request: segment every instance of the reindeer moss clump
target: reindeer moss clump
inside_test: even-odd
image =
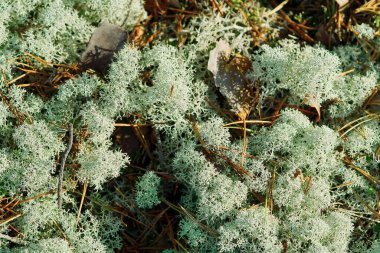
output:
[[[5,0],[0,3],[0,98],[0,252],[60,252],[64,253],[111,252],[201,252],[293,253],[304,252],[379,252],[379,235],[380,135],[378,99],[380,69],[377,58],[379,41],[376,20],[352,19],[343,37],[351,38],[346,44],[328,48],[307,35],[302,13],[286,18],[285,10],[253,1],[199,1],[85,0]],[[86,68],[79,61],[94,30],[106,21],[129,33],[128,39],[115,54],[103,74]],[[284,16],[290,31],[282,29]],[[302,24],[292,23],[288,19],[299,19]],[[364,6],[358,13],[366,13]]]

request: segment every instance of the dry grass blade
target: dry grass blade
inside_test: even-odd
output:
[[[361,117],[349,122],[349,123],[346,124],[338,130],[340,132],[344,129],[363,119],[367,118],[371,116],[369,113],[368,115],[366,115],[362,117]]]
[[[309,43],[313,43],[316,41],[312,38],[294,21],[282,10],[279,10],[278,12],[287,23],[291,26],[292,30],[305,41]],[[273,0],[269,0],[270,4],[275,8],[279,5]]]
[[[345,163],[348,167],[357,171],[363,175],[365,177],[372,183],[376,185],[374,186],[379,186],[380,184],[380,180],[379,180],[373,176],[368,172],[367,172],[353,164],[351,160],[347,157],[345,157],[344,160]]]
[[[54,225],[56,226],[62,237],[66,240],[67,240],[67,236],[66,235],[62,229],[54,219],[53,221]]]
[[[375,101],[376,96],[380,94],[379,92],[380,90],[380,86],[376,86],[378,87],[374,88],[371,94],[367,99],[363,105],[362,108],[367,108],[368,105],[372,105],[372,103],[375,103],[376,105],[376,99]]]
[[[211,0],[213,7],[216,7],[220,15],[223,16],[224,14],[221,9],[219,5],[216,1],[217,0]]]
[[[312,177],[310,176],[306,176],[305,178],[306,184],[304,190],[304,194],[307,195],[311,187],[311,185]]]
[[[42,197],[47,195],[52,194],[55,192],[53,191],[48,191],[37,195],[24,200],[18,201],[17,205],[18,204],[19,205],[23,203],[31,201]]]
[[[194,215],[189,211],[184,208],[185,207],[175,205],[170,202],[164,198],[161,198],[162,203],[163,202],[171,208],[181,214],[187,217],[197,224],[199,227],[212,236],[217,236],[218,234],[218,232],[211,228],[205,225],[196,219]]]
[[[32,87],[36,87],[47,88],[51,88],[50,86],[42,85],[41,85],[37,83],[25,83],[21,84],[18,84],[15,86],[23,88]]]
[[[235,163],[228,157],[218,152],[213,151],[208,149],[206,144],[203,139],[195,121],[192,121],[192,127],[202,147],[205,154],[209,156],[214,155],[218,157],[227,162],[227,164],[237,172],[239,176],[248,175],[246,176],[252,177],[252,176],[248,171],[244,169],[244,167],[240,165]]]
[[[222,150],[229,151],[241,154],[243,153],[239,150],[233,149],[228,147],[222,146],[217,146],[207,145],[210,147],[214,149],[218,149]],[[245,152],[245,157],[248,158],[253,159],[255,158],[252,154],[246,153]],[[242,129],[241,127],[240,129]],[[249,130],[248,128],[247,130]]]
[[[272,124],[272,121],[258,120],[239,120],[241,121],[237,121],[225,124],[224,127],[231,126],[231,125],[244,124]]]
[[[8,223],[16,219],[21,216],[23,215],[21,214],[17,214],[17,215],[10,217],[4,220],[0,221],[0,226],[3,226]]]
[[[376,216],[376,219],[379,219],[380,218],[380,214],[373,208],[361,198],[359,194],[357,194],[353,189],[352,192],[355,198],[364,206],[372,213],[375,218]]]
[[[79,220],[80,216],[84,201],[86,194],[87,189],[89,180],[88,179],[87,177],[84,183],[82,195],[80,205],[79,207],[77,216],[76,221],[76,225],[78,225]]]
[[[17,110],[17,108],[12,107],[8,100],[2,91],[0,91],[0,95],[2,99],[8,107],[12,114],[17,118],[18,124],[22,124],[24,121],[26,117],[21,113]]]
[[[155,217],[151,223],[146,229],[146,230],[142,232],[140,236],[137,240],[139,242],[144,242],[146,238],[153,229],[156,224],[162,217],[170,208],[171,207],[168,207],[163,210],[157,215]]]
[[[2,209],[8,209],[6,208],[10,207],[12,208],[18,204],[18,197],[14,197],[12,200],[2,207]],[[10,205],[13,204],[12,206]]]
[[[263,17],[267,17],[272,15],[281,10],[288,2],[288,0],[285,0],[273,9],[269,11],[264,13],[262,16]]]
[[[181,248],[184,252],[189,253],[189,252],[179,241],[175,239],[176,244]]]
[[[354,125],[348,129],[340,136],[341,138],[348,134],[350,132],[355,129],[359,126],[367,122],[371,121],[375,119],[380,119],[380,116],[377,114],[372,114],[365,116],[350,122],[340,129],[341,132],[344,128],[345,128],[361,120],[363,121],[360,122]],[[368,118],[369,116],[369,119],[365,119],[366,118]]]
[[[363,215],[369,215],[372,213],[367,213],[359,212],[351,210],[349,210],[342,208],[334,208],[334,210],[336,210],[340,212],[345,213],[351,216],[363,219],[376,223],[380,223],[380,221],[378,220],[366,217]]]
[[[151,153],[149,145],[145,137],[145,136],[141,130],[139,126],[132,126],[132,128],[134,132],[140,141],[143,146],[144,149],[150,159],[153,160],[154,158],[152,153]]]
[[[61,209],[62,207],[62,191],[63,179],[65,163],[69,153],[70,153],[71,149],[73,145],[73,125],[71,122],[69,125],[69,141],[67,146],[62,156],[60,167],[59,175],[58,180],[57,194],[58,204],[58,208]]]
[[[25,55],[26,55],[32,58],[38,62],[44,65],[51,65],[53,64],[49,62],[44,60],[41,58],[32,54],[26,52]]]
[[[348,70],[340,73],[339,75],[340,77],[345,76],[355,71],[354,67],[353,69]]]
[[[247,132],[246,121],[244,118],[243,123],[243,143],[241,159],[241,166],[245,165],[244,164],[244,160],[247,146]]]
[[[123,215],[139,224],[145,227],[147,227],[149,226],[145,224],[137,219],[133,218],[135,217],[129,216],[129,215],[125,213],[121,213]],[[118,194],[120,194],[121,197],[128,202],[128,205],[131,201],[119,188],[115,186],[115,189]],[[111,207],[107,207],[109,210],[118,212],[119,214],[120,212],[115,210]],[[145,218],[146,218],[140,211],[139,213]],[[100,203],[98,203],[96,204],[102,205],[104,205]],[[138,210],[139,212],[139,209],[135,209]]]
[[[152,126],[155,124],[136,124],[130,123],[132,124],[124,123],[113,123],[112,125],[116,127],[141,127],[148,126]]]
[[[224,127],[230,129],[235,129],[244,131],[245,130],[247,132],[254,132],[254,130],[250,129],[244,129],[244,127],[238,127],[230,126],[228,127]]]
[[[194,119],[190,119],[192,127],[197,138],[200,143],[206,152],[206,153],[210,154],[210,151],[206,148],[206,144],[202,137],[198,127],[197,124]]]
[[[6,86],[7,85],[11,84],[19,80],[20,79],[21,79],[27,76],[29,73],[24,73],[26,74],[23,74],[15,78],[10,81],[6,82]]]
[[[276,166],[274,166],[271,175],[270,182],[268,185],[267,192],[265,200],[265,207],[269,209],[272,213],[274,205],[273,202],[273,192],[275,184],[276,170]]]
[[[253,177],[253,175],[248,172],[244,167],[239,164],[237,164],[228,157],[224,155],[217,152],[211,151],[213,152],[208,151],[211,153],[215,155],[223,160],[232,168],[237,172],[239,176],[243,177],[243,175],[247,175],[249,177]]]
[[[360,13],[364,12],[371,13],[376,15],[380,15],[380,1],[376,0],[369,0],[371,1],[367,2],[360,7],[355,10],[355,13]]]
[[[331,189],[336,189],[348,186],[352,185],[352,182],[346,182],[344,183],[343,183],[339,185],[329,188]]]
[[[380,100],[375,100],[370,102],[369,101],[368,105],[378,105],[376,106],[380,105]]]
[[[228,157],[218,152],[211,150],[208,149],[206,144],[203,139],[195,121],[192,118],[191,121],[192,127],[195,133],[197,138],[201,145],[205,154],[209,156],[214,155],[218,157],[227,162],[228,165],[236,171],[239,175],[239,176],[243,176],[244,174],[250,177],[252,177],[252,175],[246,170],[245,170],[243,166],[235,163]]]

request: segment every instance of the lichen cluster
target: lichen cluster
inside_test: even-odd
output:
[[[3,71],[0,87],[2,98],[0,105],[0,197],[21,200],[17,207],[18,217],[10,223],[1,221],[0,233],[15,240],[0,239],[1,252],[111,252],[122,247],[122,232],[133,228],[125,227],[118,214],[107,208],[116,198],[106,184],[123,176],[133,159],[114,143],[115,122],[128,120],[130,124],[152,125],[155,137],[150,164],[142,176],[138,177],[133,192],[123,192],[125,196],[133,196],[130,210],[148,209],[165,204],[167,192],[162,181],[173,180],[181,186],[178,205],[187,211],[178,216],[179,222],[177,235],[189,252],[365,252],[376,252],[379,247],[378,206],[380,129],[378,112],[368,111],[363,107],[379,83],[379,68],[360,47],[341,46],[329,51],[321,45],[307,45],[294,39],[278,39],[280,29],[276,25],[277,14],[256,3],[247,4],[251,16],[247,17],[235,10],[237,4],[222,5],[220,12],[209,10],[209,15],[196,16],[182,28],[189,40],[180,47],[174,46],[173,39],[161,37],[150,46],[140,48],[128,42],[115,56],[106,76],[87,71],[74,75],[58,85],[54,91],[45,96],[16,82],[8,83],[20,74],[20,68],[12,60],[26,52],[50,62],[65,64],[77,62],[95,28],[101,21],[108,21],[130,31],[137,22],[147,18],[143,1],[47,0],[9,1],[0,2],[0,66]],[[233,53],[249,60],[253,66],[245,73],[249,89],[257,93],[254,112],[245,119],[237,119],[214,83],[214,78],[206,69],[210,51],[222,40],[229,44]],[[74,126],[74,142],[66,163],[63,180],[63,208],[57,206],[57,182],[62,153],[68,144],[68,125]],[[378,39],[368,25],[356,25],[355,30],[364,38]],[[251,21],[262,33],[252,48]],[[90,204],[82,209],[82,187],[88,187],[87,200]],[[43,65],[37,58],[31,58],[28,64]],[[233,128],[225,125],[240,120],[239,127]],[[273,41],[273,45],[262,44],[268,40]],[[249,124],[256,121],[264,124]],[[163,174],[172,176],[164,179]]]

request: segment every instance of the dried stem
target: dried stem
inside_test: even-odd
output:
[[[16,244],[20,244],[23,245],[27,244],[27,242],[18,238],[13,237],[3,234],[0,233],[0,238],[11,242]]]
[[[62,207],[62,184],[64,172],[64,168],[66,160],[71,149],[73,144],[73,125],[71,122],[69,125],[69,141],[67,147],[62,156],[60,167],[58,182],[58,208],[61,209]]]

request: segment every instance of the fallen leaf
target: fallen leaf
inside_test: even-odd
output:
[[[316,109],[317,113],[317,117],[316,122],[319,122],[320,120],[321,113],[320,112],[320,108],[321,108],[320,104],[316,95],[307,95],[305,99],[305,103],[310,106]]]
[[[145,43],[145,38],[146,38],[145,34],[145,30],[143,25],[138,25],[140,24],[136,25],[135,26],[130,36],[129,40],[131,43],[132,41],[134,45],[138,47],[142,47]]]
[[[336,1],[340,7],[344,6],[345,5],[350,1],[348,0],[336,0]]]
[[[231,61],[230,59],[232,51],[228,43],[222,40],[218,42],[215,48],[210,53],[208,64],[208,70],[214,74],[215,85],[227,100],[233,111],[241,120],[246,119],[251,109],[251,91],[244,74],[252,67],[250,60],[246,57],[237,54]]]
[[[231,49],[228,43],[222,40],[217,43],[216,47],[212,50],[211,50],[208,63],[208,70],[212,72],[215,75],[213,76],[217,75],[219,69],[219,65],[225,63],[227,59],[229,59],[232,50]]]
[[[248,70],[252,69],[252,63],[249,58],[246,57],[239,54],[238,54],[231,60],[230,64],[235,65],[241,73],[245,75],[248,71]]]

